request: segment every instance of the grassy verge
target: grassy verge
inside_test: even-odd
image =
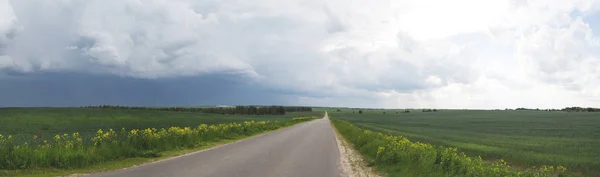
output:
[[[9,138],[0,138],[0,156],[5,157],[0,163],[0,167],[5,170],[0,170],[0,176],[48,176],[65,175],[75,173],[83,173],[99,171],[112,170],[187,153],[230,142],[258,134],[289,126],[314,119],[315,118],[295,118],[287,122],[268,121],[248,122],[241,124],[233,123],[208,126],[204,124],[195,128],[183,127],[185,128],[175,127],[160,130],[147,128],[143,130],[117,131],[110,130],[106,132],[98,131],[98,135],[92,138],[93,144],[83,144],[81,139],[76,134],[70,135],[57,135],[54,142],[45,142],[41,144],[28,144],[12,145]]]
[[[334,119],[330,117],[334,126],[345,138],[353,144],[355,148],[364,156],[371,166],[375,167],[379,171],[385,173],[389,176],[416,176],[420,177],[433,176],[437,177],[444,176],[452,177],[457,176],[522,176],[527,177],[558,176],[575,176],[575,174],[569,173],[565,167],[559,166],[543,166],[538,168],[534,167],[527,169],[518,170],[509,166],[502,159],[495,163],[484,162],[480,157],[473,158],[466,155],[455,148],[451,148],[416,142],[412,142],[405,138],[400,136],[387,135],[360,128],[346,121]]]
[[[173,127],[195,127],[201,124],[218,124],[235,122],[240,123],[251,120],[258,121],[278,121],[282,122],[287,121],[295,117],[316,116],[322,116],[324,112],[291,112],[284,115],[241,115],[213,114],[189,112],[158,111],[152,110],[118,109],[67,108],[0,108],[0,134],[8,135],[12,135],[15,142],[21,143],[31,141],[32,137],[36,135],[39,139],[48,140],[53,140],[54,135],[58,134],[78,132],[83,139],[88,139],[96,135],[97,129],[102,129],[106,130],[110,128],[119,129],[123,127],[127,129],[144,129],[150,127],[159,129]]]
[[[344,138],[335,127],[333,127],[340,154],[340,165],[344,174],[341,176],[354,177],[380,177],[381,175],[372,168],[368,166],[366,161],[365,161],[363,156],[355,150],[350,142]]]
[[[510,165],[524,168],[535,166],[551,165],[555,166],[562,165],[575,172],[588,176],[600,176],[600,162],[597,157],[600,157],[600,119],[600,113],[578,112],[517,111],[471,110],[439,110],[435,112],[424,112],[413,110],[409,113],[404,113],[400,110],[363,110],[363,114],[359,114],[358,110],[342,109],[340,112],[330,111],[330,115],[350,122],[359,127],[370,130],[405,137],[410,140],[447,147],[455,147],[470,156],[481,156],[483,160],[494,161],[502,158]]]
[[[136,166],[142,164],[154,162],[160,160],[169,158],[190,153],[207,149],[239,140],[251,137],[253,136],[245,136],[243,137],[239,137],[235,139],[226,140],[222,140],[217,142],[207,143],[193,148],[185,149],[177,149],[163,152],[158,155],[158,157],[137,157],[116,161],[110,161],[105,163],[93,165],[88,167],[75,169],[68,169],[46,168],[29,169],[15,170],[0,170],[0,176],[23,177],[38,177],[61,176],[66,176],[76,174],[87,174],[91,173],[115,170]],[[265,133],[272,132],[270,131],[264,132]],[[256,136],[261,134],[257,134]]]

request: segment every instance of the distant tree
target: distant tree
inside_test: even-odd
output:
[[[360,109],[358,113],[361,114],[364,112],[361,110]]]
[[[386,114],[386,112],[383,112],[383,114]]]

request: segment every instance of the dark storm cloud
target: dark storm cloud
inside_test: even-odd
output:
[[[5,76],[0,77],[0,106],[75,106],[109,104],[151,106],[178,105],[205,105],[226,104],[230,105],[241,104],[285,104],[285,95],[270,93],[262,89],[259,85],[248,83],[238,76],[217,74],[193,77],[185,77],[158,79],[140,79],[107,75],[96,75],[77,73],[36,73],[24,74],[13,71],[11,72],[3,72]]]

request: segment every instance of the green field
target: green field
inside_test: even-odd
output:
[[[579,113],[532,111],[509,111],[443,110],[436,112],[423,112],[414,110],[409,113],[402,113],[403,110],[365,110],[363,114],[358,114],[358,110],[342,109],[338,113],[336,109],[328,109],[322,108],[314,110],[327,110],[332,117],[349,121],[364,128],[404,136],[411,140],[457,148],[462,151],[472,156],[480,155],[486,160],[505,159],[508,163],[518,167],[527,167],[545,165],[564,165],[572,171],[591,176],[597,176],[600,172],[600,113]]]
[[[194,127],[200,124],[214,124],[236,122],[270,120],[287,121],[293,117],[304,116],[322,116],[323,112],[292,112],[283,116],[269,115],[226,115],[183,112],[156,111],[142,110],[112,109],[73,108],[0,108],[0,134],[7,135],[13,135],[16,141],[29,141],[36,135],[44,139],[49,139],[57,134],[79,132],[84,139],[93,136],[98,129],[109,129],[107,128],[119,129],[123,128],[130,129],[161,128],[167,128],[173,126],[185,127],[187,126]]]
[[[230,142],[295,124],[300,122],[312,120],[306,116],[322,117],[324,112],[291,112],[284,115],[232,115],[166,111],[125,109],[63,108],[0,108],[0,135],[0,156],[4,159],[0,165],[0,176],[45,176],[66,175],[78,172],[90,172],[117,169],[208,148],[216,145]],[[34,135],[49,141],[34,140]],[[198,126],[202,124],[208,124],[212,126]],[[127,129],[122,132],[121,128]],[[99,129],[105,130],[100,133]]]

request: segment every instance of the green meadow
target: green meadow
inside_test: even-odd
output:
[[[127,129],[166,128],[174,126],[179,127],[195,127],[201,124],[217,124],[234,122],[239,123],[246,121],[268,121],[289,121],[292,117],[311,116],[322,116],[323,112],[291,112],[284,115],[232,115],[212,114],[185,112],[159,111],[147,110],[121,109],[73,108],[0,108],[0,134],[7,135],[12,135],[17,142],[24,141],[30,141],[35,135],[42,139],[51,139],[57,134],[79,132],[83,139],[91,137],[100,129],[119,129],[123,128]]]
[[[284,115],[233,115],[149,110],[82,108],[0,108],[0,157],[4,157],[0,164],[0,176],[45,176],[66,175],[77,172],[90,172],[117,169],[198,150],[252,136],[258,134],[289,126],[323,116],[323,112],[291,112]]]
[[[362,128],[390,134],[403,136],[412,141],[422,142],[449,147],[454,147],[470,156],[480,156],[486,161],[506,160],[510,165],[522,168],[546,165],[564,165],[571,171],[589,176],[600,176],[600,113],[574,112],[521,111],[463,110],[439,110],[435,112],[423,112],[419,110],[412,110],[408,113],[403,113],[404,110],[363,110],[363,114],[359,114],[357,110],[335,108],[331,109],[320,108],[316,110],[328,110],[332,117],[348,121]]]

